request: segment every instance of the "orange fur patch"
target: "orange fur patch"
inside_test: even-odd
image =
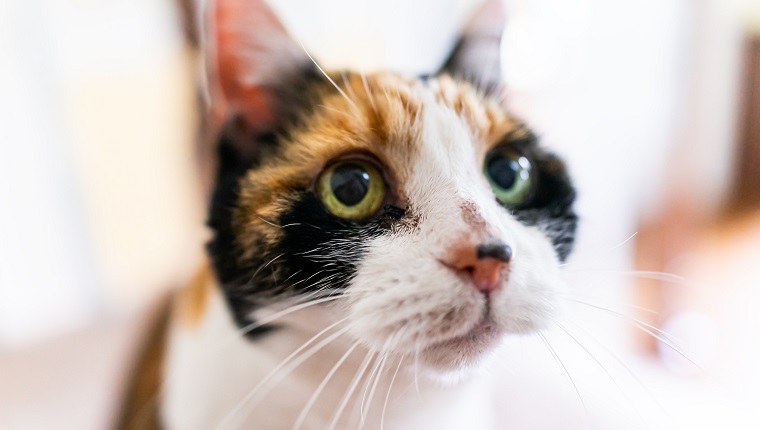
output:
[[[177,293],[177,299],[175,303],[176,320],[185,327],[195,327],[201,320],[207,307],[207,303],[210,297],[212,288],[214,287],[214,278],[209,264],[206,262],[201,266],[188,284]]]
[[[145,336],[146,340],[140,353],[129,385],[125,393],[124,400],[120,416],[114,428],[121,430],[162,430],[159,408],[160,404],[160,389],[164,376],[164,361],[171,307],[168,296],[157,307],[147,329]]]

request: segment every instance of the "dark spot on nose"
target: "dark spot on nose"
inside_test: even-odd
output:
[[[498,241],[490,241],[480,245],[476,248],[478,260],[487,259],[494,259],[506,263],[510,262],[512,255],[512,248],[504,242],[496,240]]]

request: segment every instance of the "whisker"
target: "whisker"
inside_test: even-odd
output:
[[[304,282],[307,282],[313,278],[319,275],[324,274],[325,270],[321,270],[313,274],[307,278],[300,280],[289,286],[292,288]]]
[[[628,365],[607,347],[603,343],[593,336],[586,330],[576,324],[574,327],[575,330],[579,331],[592,341],[610,357],[618,363],[636,382],[639,386],[655,403],[663,412],[668,412],[664,407],[644,383]]]
[[[652,325],[629,316],[603,307],[579,300],[567,299],[602,311],[603,311],[621,318],[628,321],[635,327],[643,332],[648,334],[684,358],[701,371],[705,370],[700,365],[695,362],[670,339],[680,340],[672,335]]]
[[[270,316],[258,319],[253,323],[239,329],[235,333],[232,339],[235,339],[267,324],[292,313],[315,305],[328,302],[340,298],[340,296],[332,296],[323,298],[319,298],[291,306]]]
[[[355,110],[359,111],[358,107],[347,95],[322,68],[311,55],[306,49],[302,43],[301,47],[312,62],[326,79],[333,85],[336,89],[349,103]]]
[[[627,276],[637,278],[650,279],[679,284],[686,284],[687,279],[681,276],[666,272],[635,270],[631,271],[606,269],[577,269],[575,270],[565,270],[564,273],[569,274],[581,274],[585,273],[598,274],[603,274]]]
[[[305,405],[302,411],[299,415],[293,427],[293,430],[300,430],[300,429],[304,422],[308,413],[327,384],[340,367],[355,349],[359,346],[359,342],[355,342],[334,365],[316,389]]]
[[[645,327],[638,324],[634,324],[638,329],[650,335],[655,339],[662,343],[685,359],[699,370],[703,372],[704,370],[701,366],[694,361],[684,352],[677,346],[665,337],[661,336]]]
[[[374,99],[370,90],[368,82],[364,73],[360,73],[362,82],[365,92],[367,95],[370,102],[372,108],[376,115],[378,112],[375,103]]]
[[[621,247],[632,240],[637,236],[639,232],[637,231],[630,236],[622,242],[606,250],[606,252],[609,252],[616,249]]]
[[[418,397],[421,397],[421,395],[418,376],[419,368],[419,344],[415,351],[414,376],[414,384],[416,392]]]
[[[283,228],[279,225],[275,224],[275,223],[264,218],[260,216],[258,216],[259,219],[265,223],[274,227],[279,228]]]
[[[662,330],[657,327],[647,323],[638,319],[611,309],[582,300],[565,297],[569,301],[588,306],[607,313],[614,315],[630,322],[636,325],[642,326],[657,332],[663,335],[667,340],[671,340],[670,338],[677,340],[680,340],[672,335]]]
[[[354,116],[346,112],[327,106],[323,104],[318,104],[319,107],[339,114],[344,115],[350,118],[353,118]]]
[[[287,284],[288,281],[299,274],[303,272],[303,270],[298,270],[292,274],[282,282],[286,284]]]
[[[639,232],[637,231],[631,235],[620,243],[617,244],[609,248],[603,252],[596,250],[589,252],[590,255],[594,256],[597,254],[608,253],[623,246],[628,243],[632,240],[637,236]],[[562,267],[573,266],[578,263],[564,263],[559,265]]]
[[[345,70],[344,70],[340,72],[343,83],[349,96],[353,99],[357,99],[356,93],[354,92],[353,87],[350,83],[347,78],[347,74]]]
[[[231,422],[232,418],[239,413],[246,404],[252,409],[257,403],[248,403],[258,399],[269,390],[261,391],[262,387],[281,370],[288,366],[286,370],[280,379],[284,378],[289,373],[324,347],[338,338],[349,330],[350,326],[344,328],[334,333],[320,342],[304,353],[299,356],[298,354],[314,342],[318,338],[338,325],[348,320],[348,316],[330,325],[315,335],[294,351],[282,361],[250,390],[225,416],[214,428],[218,430],[222,428]],[[274,387],[270,383],[270,389]]]
[[[256,275],[263,269],[267,267],[273,262],[278,259],[286,255],[286,253],[282,253],[273,258],[268,262],[258,268],[253,274],[250,278],[251,280],[255,279]]]
[[[335,429],[340,418],[349,401],[351,396],[356,389],[360,382],[362,377],[368,368],[375,353],[370,350],[361,364],[349,386],[339,406],[334,415],[328,430],[335,430]]]
[[[556,361],[564,371],[571,383],[582,405],[585,412],[585,416],[588,417],[589,414],[586,405],[576,384],[570,373],[542,332],[540,331],[536,333],[542,341]]]
[[[597,357],[593,355],[589,349],[575,336],[565,327],[556,320],[552,318],[553,323],[569,336],[573,341],[589,355],[605,373],[611,381],[630,404],[635,405],[631,399],[608,370]],[[635,406],[634,406],[634,410],[642,421],[646,421]]]
[[[241,403],[250,402],[249,407],[251,410],[263,400],[263,396],[274,388],[278,383],[295,369],[326,346],[347,333],[356,324],[349,324],[321,341],[310,349],[304,352],[296,358],[299,352],[303,350],[307,345],[305,344],[294,351],[287,357],[249,392]],[[311,343],[315,341],[317,337],[339,324],[344,322],[351,317],[346,317],[332,324],[310,339],[307,343]],[[261,388],[269,379],[273,379],[265,389]],[[276,374],[281,369],[283,370],[282,374]],[[256,394],[252,392],[262,390]]]
[[[399,362],[393,375],[391,379],[387,393],[384,402],[381,414],[380,427],[381,430],[384,430],[384,425],[386,413],[387,408],[391,392],[395,381],[398,374],[404,358],[406,354],[402,354],[399,360]]]
[[[656,310],[646,307],[638,305],[618,302],[619,303],[609,303],[610,305],[622,307],[629,308],[633,310],[639,311],[654,315],[659,315],[660,313]],[[562,293],[563,298],[567,300],[574,301],[587,301],[588,297],[579,296],[571,294],[566,293]]]
[[[300,226],[304,225],[303,223],[299,223],[295,222],[297,223],[291,223],[283,225],[280,227],[283,229],[290,227],[296,226]],[[320,228],[309,224],[306,224],[307,226],[312,227],[319,229]]]
[[[198,365],[206,364],[210,359],[221,352],[226,345],[245,334],[285,316],[303,309],[340,298],[338,295],[330,297],[304,302],[294,305],[267,317],[257,319],[257,321],[235,331],[235,333],[221,341],[218,347],[209,349],[203,357],[199,357]],[[180,375],[169,370],[162,378],[161,382],[161,386],[166,386],[176,380]],[[144,408],[148,408],[159,400],[160,392],[150,397],[146,402]]]
[[[362,396],[359,409],[360,419],[360,423],[359,427],[363,429],[365,420],[364,413],[364,406],[367,395],[373,381],[373,379],[384,360],[387,354],[383,353],[379,355],[375,361],[375,364],[372,371],[369,376],[366,383],[364,392]]]
[[[368,397],[367,400],[367,407],[366,412],[368,413],[372,403],[378,384],[382,377],[383,373],[389,354],[390,353],[386,350],[381,361],[381,364],[376,376]],[[366,428],[364,409],[363,405],[365,400],[363,398],[362,405],[360,408],[361,418],[361,424],[363,428]]]
[[[279,284],[276,274],[275,269],[273,266],[270,266],[271,275],[275,286],[275,288],[280,289],[281,287],[277,284]]]

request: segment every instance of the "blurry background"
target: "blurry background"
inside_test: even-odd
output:
[[[504,0],[507,21],[501,59],[513,109],[537,130],[546,144],[567,158],[580,193],[578,208],[582,221],[577,251],[565,269],[574,293],[569,319],[594,335],[604,347],[592,350],[621,384],[620,391],[582,348],[558,332],[553,340],[581,392],[599,428],[646,428],[667,423],[667,428],[760,428],[760,255],[760,2],[748,0]],[[197,133],[199,127],[198,56],[183,27],[188,17],[174,0],[7,0],[0,3],[0,367],[0,428],[105,429],[118,402],[119,388],[142,326],[144,311],[163,291],[182,285],[202,256],[204,204]],[[409,73],[428,73],[440,66],[479,0],[293,1],[270,2],[291,31],[325,67],[391,68]],[[554,428],[534,421],[549,407],[560,419],[583,415],[575,391],[546,352],[528,344],[512,366],[517,376],[505,382],[504,399],[523,405],[503,419],[507,428]],[[660,333],[645,324],[661,327],[698,367],[642,331]],[[642,426],[636,412],[662,408],[666,413],[640,414],[658,417]],[[532,396],[506,387],[522,379],[523,386],[537,385]],[[613,350],[648,389],[644,390],[606,349]],[[560,391],[547,400],[541,384]]]

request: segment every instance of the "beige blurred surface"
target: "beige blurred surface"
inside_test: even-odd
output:
[[[164,58],[151,69],[130,73],[106,75],[92,79],[76,81],[64,87],[65,112],[64,119],[71,137],[75,169],[84,198],[83,202],[94,242],[94,249],[109,306],[119,307],[119,303],[140,303],[186,276],[199,261],[203,239],[203,204],[200,189],[195,142],[199,107],[196,100],[193,54],[186,51],[178,51]]]
[[[0,428],[18,430],[65,429],[70,430],[99,430],[111,428],[119,409],[124,382],[131,369],[139,341],[147,320],[147,310],[107,321],[78,333],[66,335],[13,353],[0,354],[0,409]]]

